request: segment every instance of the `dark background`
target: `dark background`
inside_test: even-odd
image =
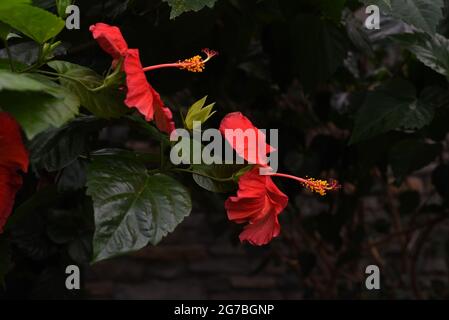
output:
[[[362,299],[449,298],[447,199],[449,194],[448,111],[438,114],[431,128],[419,133],[390,132],[356,145],[348,145],[355,115],[369,89],[390,76],[406,77],[420,90],[429,85],[438,85],[447,89],[446,79],[427,68],[400,48],[383,39],[382,32],[369,32],[361,28],[364,16],[358,1],[348,1],[344,12],[326,11],[312,0],[218,1],[214,8],[184,14],[170,21],[168,4],[158,1],[108,1],[76,1],[81,10],[81,31],[63,31],[62,38],[67,52],[63,59],[93,68],[101,74],[110,67],[110,59],[91,38],[88,27],[95,22],[105,22],[119,26],[131,48],[139,48],[145,65],[177,61],[197,54],[204,47],[216,50],[221,54],[208,64],[205,72],[200,74],[165,69],[152,72],[147,77],[172,110],[179,126],[179,111],[185,112],[192,103],[206,95],[211,102],[215,101],[217,112],[206,125],[216,128],[227,112],[242,111],[258,128],[279,128],[280,171],[296,175],[339,179],[343,187],[339,192],[323,197],[310,194],[292,181],[275,181],[289,197],[289,206],[281,216],[282,234],[269,245],[258,249],[237,243],[240,227],[228,222],[223,205],[226,195],[215,195],[202,190],[187,178],[184,183],[189,186],[194,200],[194,212],[158,246],[91,266],[79,258],[74,261],[82,265],[83,291],[68,293],[64,287],[64,267],[80,255],[62,253],[64,248],[36,232],[33,239],[28,235],[16,244],[22,264],[6,277],[6,289],[0,297],[63,298],[176,299],[203,298],[226,299]],[[399,181],[391,174],[389,152],[392,145],[407,135],[423,135],[444,145],[440,156],[414,170],[409,170]],[[150,151],[154,146],[123,126],[111,126],[101,137],[111,146],[121,146]],[[381,291],[368,291],[365,287],[365,267],[372,263],[381,267]],[[369,39],[366,47],[354,41],[355,29]],[[60,200],[73,203],[89,215],[78,197]],[[36,228],[39,223],[33,220],[29,224]]]

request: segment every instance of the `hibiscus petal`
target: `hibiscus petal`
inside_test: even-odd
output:
[[[22,177],[15,172],[9,169],[0,166],[0,233],[2,233],[5,225],[11,213],[14,204],[15,196],[17,192],[20,188],[22,184]]]
[[[277,215],[278,214],[284,210],[288,203],[288,197],[281,191],[279,189],[275,184],[271,178],[272,177],[266,176],[265,176],[267,180],[266,182],[266,186],[267,196],[270,200],[270,202],[273,207],[274,213],[275,211]]]
[[[155,101],[154,106],[154,120],[156,125],[159,130],[168,134],[169,135],[176,129],[175,124],[173,120],[173,116],[171,111],[168,107],[164,105],[160,96],[153,88],[151,88],[154,100]]]
[[[19,125],[17,123],[14,118],[5,112],[0,112],[0,166],[8,168],[12,170],[22,170],[23,172],[27,172],[29,163],[28,154],[23,144]]]
[[[248,241],[250,244],[260,246],[268,244],[273,238],[278,236],[280,232],[280,227],[277,216],[271,214],[255,222],[249,224],[245,227],[243,232],[240,234],[239,238],[241,242]]]
[[[115,60],[125,56],[128,50],[128,46],[121,33],[120,29],[117,27],[108,25],[104,23],[98,23],[92,26],[88,29],[92,32],[94,39],[96,39],[102,49],[114,58]]]
[[[155,98],[153,94],[155,91],[148,82],[140,61],[139,52],[137,49],[130,49],[124,61],[124,70],[126,74],[127,90],[127,95],[125,103],[129,108],[136,107],[141,114],[144,115],[147,121],[151,121],[153,118],[155,110],[154,109]]]
[[[285,208],[288,203],[288,197],[280,191],[269,176],[259,174],[259,167],[256,166],[239,178],[239,189],[236,197],[229,197],[225,203],[225,208],[229,219],[237,223],[249,223],[240,236],[241,241],[248,241],[253,244],[258,245],[262,245],[268,243],[271,239],[279,234],[280,228],[277,217]]]
[[[276,151],[273,147],[266,143],[266,138],[265,134],[252,124],[251,121],[240,112],[235,112],[229,114],[224,117],[220,125],[220,131],[225,138],[235,151],[240,156],[252,164],[266,165],[267,161],[266,154]],[[256,140],[250,143],[246,137],[253,136]],[[230,135],[225,132],[227,131],[234,130],[234,135]],[[239,129],[242,131],[235,131]]]
[[[258,174],[258,168],[254,168],[239,178],[239,187],[236,197],[229,197],[225,203],[225,208],[227,212],[229,220],[239,223],[243,223],[249,220],[255,220],[260,218],[260,216],[264,216],[270,209],[265,186],[266,184],[266,176],[262,176]]]
[[[260,216],[264,216],[268,210],[265,200],[261,206],[261,198],[249,198],[229,197],[225,203],[225,207],[229,220],[238,223],[244,223],[251,220],[259,218]]]

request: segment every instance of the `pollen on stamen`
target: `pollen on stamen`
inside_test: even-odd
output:
[[[204,59],[199,55],[197,55],[191,58],[189,58],[179,62],[179,68],[182,69],[192,72],[203,72],[205,68],[205,64],[212,58],[218,54],[217,52],[209,49],[203,49],[202,52],[206,54],[206,58]]]
[[[321,196],[325,196],[326,195],[328,191],[335,191],[341,188],[341,187],[337,181],[335,180],[325,181],[327,180],[318,180],[314,178],[309,178],[304,182],[302,183],[304,187],[311,191],[311,192],[315,192],[321,195]]]

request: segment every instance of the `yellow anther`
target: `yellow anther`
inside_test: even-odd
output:
[[[180,68],[192,72],[203,72],[205,68],[205,63],[201,56],[197,55],[191,58],[187,59],[186,59],[180,62]]]
[[[199,55],[197,55],[191,58],[183,60],[178,63],[179,68],[182,69],[192,72],[203,72],[205,68],[205,64],[212,58],[218,54],[217,52],[209,49],[203,49],[202,51],[206,56],[205,60]]]
[[[323,180],[318,180],[313,178],[309,178],[304,182],[302,183],[304,187],[313,192],[315,192],[321,195],[322,196],[326,195],[327,191],[332,191],[336,190],[340,188],[339,184],[335,181],[331,181],[331,184],[327,181]]]

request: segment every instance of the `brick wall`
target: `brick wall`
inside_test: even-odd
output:
[[[263,262],[266,256],[264,249],[252,248],[238,244],[232,245],[230,240],[231,235],[227,233],[218,235],[211,226],[204,213],[194,212],[173,233],[163,240],[161,244],[156,247],[149,247],[130,255],[101,262],[90,268],[86,280],[86,288],[90,297],[96,299],[296,299],[301,298],[297,277],[284,266],[268,264],[259,272],[255,272]]]

